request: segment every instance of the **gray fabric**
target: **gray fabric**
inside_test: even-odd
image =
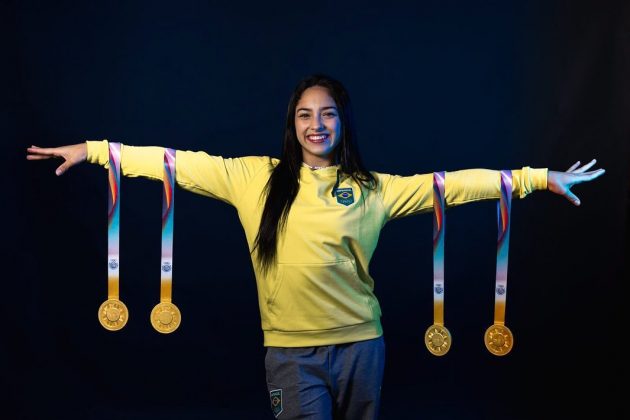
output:
[[[377,419],[380,402],[380,393],[384,367],[385,345],[383,337],[352,343],[323,346],[291,348],[267,347],[265,362],[267,384],[273,413],[277,419],[341,420],[364,420]]]

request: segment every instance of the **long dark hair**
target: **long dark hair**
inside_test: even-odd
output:
[[[303,79],[296,86],[289,101],[287,113],[282,153],[280,161],[275,167],[263,191],[261,198],[266,197],[265,205],[262,215],[259,229],[252,252],[257,251],[257,261],[263,272],[267,272],[272,266],[276,260],[278,236],[284,230],[289,211],[298,192],[299,186],[300,169],[302,165],[302,149],[297,138],[295,124],[295,113],[297,104],[305,90],[314,86],[320,86],[326,88],[336,104],[341,122],[341,128],[340,143],[335,147],[334,157],[335,163],[340,165],[340,171],[350,176],[357,182],[369,189],[374,189],[376,185],[376,179],[363,165],[356,141],[356,134],[352,109],[349,95],[343,85],[338,81],[324,74],[314,74]]]

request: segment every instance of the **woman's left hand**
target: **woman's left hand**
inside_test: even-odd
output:
[[[572,203],[578,207],[580,204],[580,200],[572,193],[570,189],[573,185],[592,180],[604,174],[606,170],[602,169],[586,172],[590,168],[596,163],[596,159],[593,160],[580,168],[580,161],[577,162],[569,168],[566,172],[548,171],[548,179],[547,177],[548,190],[565,197]]]

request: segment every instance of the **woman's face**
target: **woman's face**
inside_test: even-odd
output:
[[[340,141],[341,129],[341,122],[336,104],[326,88],[319,86],[313,86],[304,91],[296,106],[295,119],[296,134],[302,149],[303,161],[310,166],[328,166],[333,164],[334,150]]]

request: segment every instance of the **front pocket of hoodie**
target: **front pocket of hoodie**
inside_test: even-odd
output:
[[[369,288],[359,278],[353,261],[348,260],[323,264],[279,264],[275,287],[267,301],[273,330],[286,331],[307,331],[338,328],[373,321],[373,313]]]

